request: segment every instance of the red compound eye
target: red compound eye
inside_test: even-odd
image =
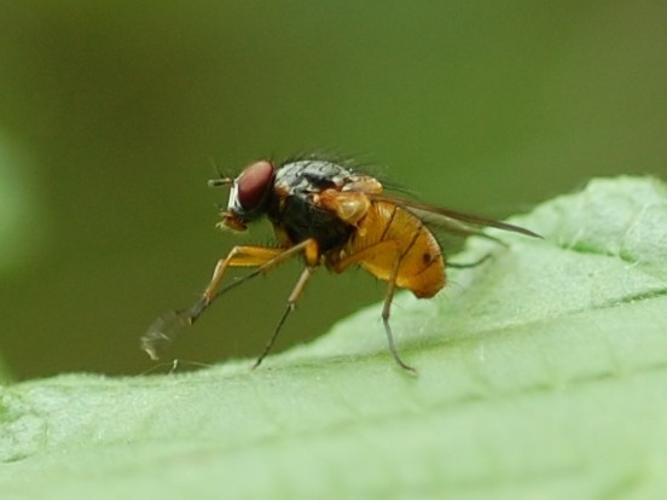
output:
[[[267,192],[271,187],[274,175],[274,167],[267,161],[259,161],[252,164],[245,169],[237,179],[237,192],[238,200],[242,208],[247,211],[256,210],[264,199]]]

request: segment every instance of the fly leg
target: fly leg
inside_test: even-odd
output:
[[[462,263],[447,262],[446,267],[456,269],[467,269],[476,267],[482,264],[493,257],[493,256],[490,252],[482,257],[475,261]]]
[[[158,318],[149,328],[147,332],[141,339],[141,347],[153,360],[158,359],[158,351],[166,344],[170,342],[183,327],[193,324],[208,306],[218,297],[235,287],[254,277],[268,272],[284,261],[301,253],[305,256],[307,264],[313,266],[319,262],[319,250],[317,244],[314,240],[309,239],[287,249],[252,246],[238,246],[233,248],[226,258],[220,260],[215,267],[212,278],[201,297],[193,306],[187,309],[168,313]],[[231,267],[256,267],[255,270],[239,279],[230,283],[224,287],[219,287],[226,270]]]
[[[190,323],[194,323],[201,314],[210,304],[215,297],[226,270],[230,267],[260,267],[266,264],[285,252],[284,249],[260,247],[254,246],[235,246],[225,258],[219,260],[216,265],[211,279],[200,299],[194,306],[189,309],[188,319]]]
[[[396,282],[401,262],[405,253],[401,253],[399,243],[393,240],[385,240],[362,249],[332,264],[332,269],[338,273],[342,272],[351,266],[365,261],[369,262],[379,257],[388,254],[396,256],[390,272],[387,278],[388,286],[385,296],[384,304],[382,312],[382,319],[388,343],[389,349],[396,363],[402,368],[416,375],[416,370],[404,362],[400,357],[396,348],[391,328],[389,322],[391,307],[396,286]]]
[[[211,280],[199,301],[189,310],[190,318],[192,324],[210,304],[221,295],[254,277],[267,273],[278,265],[300,253],[304,254],[307,263],[312,266],[317,265],[319,258],[319,251],[317,243],[312,238],[286,249],[278,249],[262,247],[234,247],[227,258],[220,260],[216,266]],[[258,267],[254,271],[218,290],[227,267],[248,267],[246,266]]]
[[[154,360],[159,359],[159,351],[174,338],[182,328],[192,324],[209,305],[215,292],[221,281],[226,270],[230,267],[262,266],[285,251],[281,249],[249,246],[235,246],[225,258],[219,260],[215,267],[211,281],[199,300],[190,308],[177,311],[171,311],[157,318],[149,328],[147,332],[141,339],[141,348]]]
[[[303,291],[307,282],[312,275],[316,267],[307,266],[303,271],[288,299],[287,306],[278,323],[275,328],[273,333],[266,345],[263,351],[257,359],[252,367],[253,370],[258,367],[271,350],[280,331],[290,313],[295,309],[295,306]]]
[[[408,365],[401,359],[395,346],[392,332],[389,321],[391,306],[395,291],[398,273],[403,256],[401,254],[396,260],[395,264],[389,279],[381,316],[384,326],[390,351],[397,364],[402,368],[416,375],[417,373],[416,369],[409,365]]]

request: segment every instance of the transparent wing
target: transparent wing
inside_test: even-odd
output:
[[[405,198],[381,193],[383,194],[369,194],[369,198],[374,201],[383,201],[401,206],[418,216],[427,223],[444,229],[455,234],[484,236],[494,240],[496,239],[481,232],[480,227],[491,227],[536,238],[543,238],[538,234],[525,228],[477,215],[460,212]]]

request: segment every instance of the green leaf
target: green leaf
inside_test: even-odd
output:
[[[666,498],[667,489],[667,191],[660,181],[644,178],[593,180],[583,192],[549,201],[515,222],[544,234],[545,241],[504,234],[510,250],[473,239],[455,261],[471,261],[492,250],[495,258],[474,269],[449,272],[449,287],[434,300],[418,300],[402,293],[393,311],[393,323],[403,357],[420,370],[417,378],[400,371],[388,355],[377,304],[339,323],[327,336],[273,358],[253,373],[246,359],[191,373],[112,379],[90,375],[72,375],[23,383],[2,389],[0,412],[0,488],[3,498],[75,499],[84,498],[422,498]]]

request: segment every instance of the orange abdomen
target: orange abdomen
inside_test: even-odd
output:
[[[374,201],[362,219],[358,221],[356,231],[344,248],[344,252],[350,255],[367,248],[376,247],[377,251],[371,251],[358,263],[365,269],[380,279],[388,281],[396,264],[396,259],[401,258],[396,282],[398,287],[411,290],[417,297],[430,298],[445,286],[445,269],[443,256],[439,245],[432,233],[417,216],[399,206],[383,201]]]

